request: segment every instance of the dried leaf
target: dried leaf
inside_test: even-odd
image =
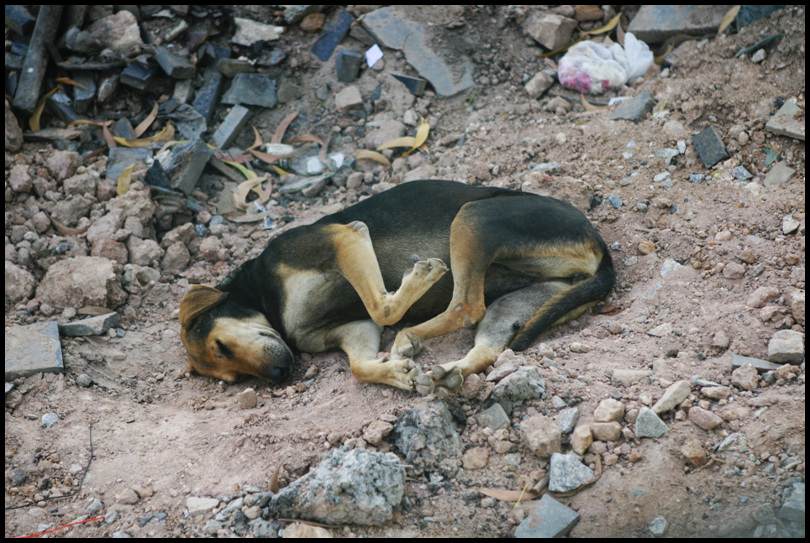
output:
[[[261,136],[259,130],[255,126],[251,125],[254,132],[254,143],[244,151],[251,151],[260,147],[264,144]]]
[[[257,177],[257,175],[242,165],[236,162],[232,161],[223,161],[223,162],[232,166],[239,170],[245,177],[245,178],[249,180]]]
[[[279,464],[274,471],[268,483],[268,490],[274,494],[278,493],[280,489],[278,481],[280,472],[282,468],[282,464]]]
[[[353,156],[357,159],[368,159],[376,161],[382,163],[388,167],[392,167],[390,161],[383,155],[375,151],[362,149],[356,151]]]
[[[600,106],[593,104],[589,102],[585,99],[584,95],[581,95],[581,102],[583,106],[586,111],[597,111],[607,109],[611,106]]]
[[[103,137],[108,147],[112,148],[118,146],[114,139],[108,125],[106,124],[102,127]]]
[[[80,235],[84,233],[88,230],[90,225],[84,227],[79,229],[75,228],[68,227],[58,222],[48,215],[46,214],[51,223],[54,227],[60,234],[67,235]]]
[[[322,146],[324,145],[324,141],[316,135],[310,134],[306,134],[302,135],[295,136],[295,137],[288,141],[288,145],[289,144],[304,142],[313,142],[317,143]]]
[[[281,143],[284,135],[287,129],[293,120],[298,116],[298,112],[296,111],[287,116],[277,127],[271,139],[271,143]]]
[[[593,30],[587,31],[582,31],[586,34],[592,35],[596,35],[604,33],[609,32],[618,25],[622,14],[620,11],[618,14],[611,19],[608,23],[601,27]]]
[[[734,20],[739,12],[741,7],[740,5],[735,5],[725,14],[718,29],[717,35],[722,34],[726,29]]]
[[[33,114],[29,120],[29,126],[32,131],[38,131],[41,129],[40,122],[40,118],[49,97],[61,88],[57,86],[42,97],[39,100]]]
[[[55,82],[79,87],[83,89],[87,89],[87,87],[67,77],[60,77],[55,79]]]
[[[284,170],[275,164],[272,166],[276,172],[277,173],[281,176],[291,175],[289,174],[291,173]]]
[[[237,207],[238,208],[243,210],[247,208],[247,195],[252,191],[256,193],[259,197],[258,199],[259,203],[263,203],[270,199],[270,188],[262,189],[261,183],[267,180],[267,176],[260,177],[254,177],[238,185],[234,195],[234,200]]]
[[[418,127],[416,136],[415,141],[412,148],[402,156],[406,156],[411,153],[415,150],[423,145],[427,139],[430,129],[430,125],[424,118],[420,118],[420,122]]]
[[[379,151],[388,149],[396,147],[413,147],[416,141],[416,138],[411,136],[404,136],[387,142],[377,147],[376,150]]]
[[[129,190],[134,169],[135,165],[131,163],[131,165],[125,168],[120,175],[117,181],[117,195],[121,196]]]
[[[501,501],[512,503],[520,501],[527,501],[536,498],[536,494],[522,490],[515,490],[492,488],[494,489],[479,488],[478,491],[487,496],[492,497]]]
[[[158,113],[158,105],[156,101],[155,102],[153,108],[149,115],[133,130],[137,138],[144,134],[149,127],[154,121],[157,117]]]
[[[269,164],[272,164],[283,158],[287,157],[289,155],[274,155],[255,150],[249,151],[258,159]]]
[[[168,123],[159,133],[147,138],[135,139],[129,139],[118,137],[114,137],[114,140],[118,143],[126,147],[135,148],[151,148],[155,145],[160,145],[168,141],[174,140],[175,130],[171,123]]]

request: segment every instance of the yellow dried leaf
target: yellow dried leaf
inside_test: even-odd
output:
[[[60,83],[66,84],[79,87],[83,89],[87,89],[87,87],[67,77],[60,77],[55,79],[55,82]]]
[[[354,152],[354,157],[359,160],[360,159],[368,159],[376,161],[385,165],[388,167],[392,167],[390,161],[383,155],[375,151],[362,149]]]
[[[413,147],[416,141],[416,138],[411,136],[404,136],[387,142],[377,147],[376,150],[379,151],[388,149],[396,147]]]
[[[585,34],[594,35],[605,33],[610,31],[617,26],[623,13],[620,12],[615,16],[606,24],[604,26],[594,30],[588,31],[583,31]]]
[[[739,12],[741,7],[740,5],[735,5],[725,14],[718,29],[717,35],[722,34],[726,29],[734,20]]]
[[[157,117],[158,113],[158,105],[156,101],[150,113],[134,130],[136,137],[139,137],[146,132],[146,131],[151,125]]]
[[[38,131],[41,129],[40,124],[40,118],[46,104],[48,98],[54,94],[60,88],[57,86],[42,97],[39,100],[33,114],[29,120],[29,126],[32,131]]]
[[[402,156],[406,156],[411,153],[424,144],[427,139],[430,129],[430,125],[424,118],[420,118],[420,121],[414,143],[411,149]]]
[[[125,168],[120,175],[117,181],[117,195],[121,196],[129,190],[131,182],[133,172],[136,165],[132,164]]]
[[[287,116],[277,127],[271,139],[271,143],[281,143],[284,135],[288,127],[294,119],[299,115],[297,111]]]
[[[255,126],[251,125],[254,132],[254,143],[244,151],[251,151],[260,147],[264,144],[261,136],[259,130]]]
[[[114,140],[125,147],[138,148],[151,148],[155,145],[161,145],[161,144],[174,139],[175,129],[171,123],[168,123],[159,133],[147,138],[135,139],[129,139],[118,137],[114,137]]]
[[[535,498],[536,494],[522,490],[513,490],[494,488],[490,489],[486,488],[479,488],[478,491],[487,496],[503,501],[512,503],[520,501],[527,501]]]
[[[256,178],[256,174],[242,165],[236,162],[232,161],[223,161],[223,162],[232,166],[238,169],[248,180]]]
[[[250,191],[255,192],[259,197],[259,203],[263,203],[270,199],[270,190],[261,188],[261,183],[267,179],[266,176],[250,178],[243,183],[239,184],[234,194],[234,200],[237,207],[243,210],[247,208],[247,197]]]
[[[274,164],[272,167],[280,176],[283,176],[290,175],[290,172],[288,172],[284,170],[278,166]]]
[[[324,141],[319,137],[315,135],[311,134],[305,134],[303,135],[299,135],[294,137],[288,141],[288,144],[291,144],[303,142],[314,142],[324,147]]]

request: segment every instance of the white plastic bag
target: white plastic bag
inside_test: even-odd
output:
[[[625,48],[613,43],[609,48],[590,41],[581,42],[573,46],[569,50],[560,60],[558,67],[558,78],[563,86],[587,94],[599,94],[608,90],[619,88],[628,82],[644,74],[653,61],[653,54],[645,43],[638,40],[629,31],[625,36]]]

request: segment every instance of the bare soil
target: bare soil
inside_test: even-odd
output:
[[[331,98],[325,103],[315,99],[315,90],[327,82],[333,94],[345,87],[334,79],[334,59],[321,63],[307,52],[316,37],[291,27],[279,43],[289,54],[283,75],[302,89],[292,101],[261,113],[252,121],[267,138],[289,112],[301,110],[299,132],[338,136],[330,149],[351,153],[362,146],[367,123],[386,116],[400,121],[408,108],[430,121],[429,154],[400,161],[393,170],[364,165],[374,180],[354,189],[329,185],[319,197],[285,201],[292,221],[266,233],[254,225],[231,225],[229,231],[250,242],[249,255],[256,255],[270,237],[372,194],[378,182],[397,183],[418,166],[434,177],[515,188],[544,188],[564,198],[580,198],[581,181],[598,203],[587,213],[613,251],[620,281],[604,307],[544,336],[520,356],[540,369],[548,384],[547,399],[528,402],[512,414],[512,423],[539,412],[555,416],[554,397],[580,410],[580,421],[588,421],[600,399],[619,398],[630,410],[654,403],[671,383],[694,376],[730,386],[732,353],[767,359],[767,343],[778,329],[805,330],[784,301],[786,289],[805,289],[805,143],[763,130],[781,100],[794,99],[805,108],[805,9],[788,7],[734,35],[681,44],[676,65],[664,73],[655,68],[620,95],[652,91],[660,117],[639,122],[611,121],[607,110],[592,112],[547,95],[531,101],[523,90],[524,78],[547,66],[509,8],[410,8],[409,15],[425,24],[444,25],[445,46],[458,48],[475,60],[475,88],[447,99],[429,93],[407,105],[406,93],[390,95],[377,111],[337,113]],[[117,511],[116,523],[93,522],[58,531],[53,536],[108,536],[117,531],[151,537],[200,535],[213,514],[192,518],[184,516],[187,497],[233,497],[266,487],[277,465],[282,486],[309,471],[332,446],[374,447],[363,440],[363,431],[373,420],[391,421],[424,398],[412,393],[355,381],[341,352],[301,356],[290,383],[279,387],[251,378],[233,386],[187,373],[186,357],[178,336],[178,303],[191,282],[184,273],[168,276],[121,308],[123,336],[62,340],[66,374],[34,376],[20,381],[5,400],[6,507],[76,490],[82,475],[70,466],[88,464],[90,424],[95,455],[78,496],[6,512],[5,536],[21,536],[82,519],[92,499],[103,500],[102,515]],[[603,465],[602,476],[594,485],[559,499],[583,517],[570,534],[576,537],[650,536],[648,526],[657,516],[666,518],[669,536],[732,536],[762,534],[762,525],[796,535],[795,528],[764,513],[779,510],[786,486],[805,477],[805,365],[798,373],[748,392],[735,387],[729,400],[709,401],[694,387],[688,405],[702,405],[719,413],[725,421],[711,432],[700,429],[679,410],[664,417],[670,431],[659,439],[636,439],[627,420],[621,441],[594,444],[584,462]],[[472,421],[484,405],[483,399],[451,398],[452,408],[470,417],[461,428],[464,447],[489,447],[488,465],[434,485],[421,478],[407,480],[405,503],[392,522],[380,528],[330,527],[334,536],[511,536],[533,501],[515,505],[483,496],[477,489],[535,486],[549,466],[525,447],[514,428],[493,440]],[[686,136],[687,151],[668,166],[654,152],[677,145],[663,124],[679,120],[688,136],[711,124],[722,137],[732,157],[706,170]],[[459,358],[472,346],[472,330],[429,341],[418,362],[424,366]],[[702,469],[691,467],[679,451],[685,442],[696,439],[707,452],[734,431],[745,437]],[[392,73],[411,73],[402,55],[386,50],[384,70],[366,70],[356,84],[365,98]],[[243,251],[213,266],[194,253],[194,281],[215,284],[247,256]],[[797,172],[787,183],[763,187],[765,148],[785,159]],[[733,56],[738,49],[777,32],[783,35],[761,63]],[[765,285],[783,293],[768,314],[746,305],[751,292]],[[617,385],[611,375],[621,369],[651,370],[649,377],[629,386]],[[249,386],[259,394],[258,407],[241,410],[235,397]],[[5,325],[43,320],[42,315],[6,311]],[[783,234],[782,219],[789,213],[802,224],[797,234]],[[60,420],[48,431],[39,425],[42,414],[55,411]],[[668,258],[684,266],[665,280],[660,271]],[[219,178],[208,173],[212,188],[205,206],[212,214]],[[10,472],[22,466],[29,481],[13,488]],[[554,364],[541,363],[540,341],[555,351]],[[755,176],[744,183],[731,174],[740,164]],[[544,175],[531,166],[555,161],[560,168]],[[673,331],[660,338],[646,332],[667,322]],[[94,380],[90,389],[77,386],[76,377],[84,372]],[[670,188],[652,180],[663,171],[672,174]],[[513,443],[505,454],[492,448],[497,439]],[[42,144],[26,144],[21,153],[42,153]],[[248,147],[254,138],[247,129],[236,145]],[[742,277],[723,271],[731,264],[742,265]],[[624,202],[617,210],[606,198],[613,192]],[[134,504],[121,503],[131,489],[139,496]],[[343,44],[362,52],[365,46],[348,38]],[[384,333],[384,347],[394,339],[395,328]],[[571,352],[575,342],[587,345],[588,352]],[[703,182],[690,183],[689,174],[704,174]],[[458,148],[452,135],[467,135]],[[551,90],[580,99],[556,85]],[[6,176],[14,161],[6,153]],[[392,450],[386,441],[375,449]]]

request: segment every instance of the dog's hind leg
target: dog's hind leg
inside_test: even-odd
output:
[[[464,380],[468,375],[481,372],[496,360],[499,354],[507,348],[528,320],[554,296],[568,288],[571,284],[561,281],[547,281],[534,284],[502,296],[489,306],[486,315],[479,325],[475,338],[475,346],[465,357],[460,360],[434,366],[427,372],[416,378],[416,390],[423,394],[433,393],[439,396],[444,396],[459,389]],[[577,315],[581,313],[587,308],[583,306]],[[577,316],[572,314],[564,320]]]
[[[358,294],[372,319],[379,325],[392,325],[399,321],[410,307],[426,293],[449,269],[440,259],[434,258],[416,262],[413,269],[404,276],[401,284],[396,292],[390,293],[386,291],[380,269],[367,226],[358,220],[346,225],[332,225],[332,240],[337,250],[336,259],[339,272],[346,278]]]
[[[327,341],[338,346],[348,355],[352,374],[357,379],[364,382],[385,384],[406,390],[414,390],[415,380],[422,372],[410,358],[391,359],[387,356],[378,357],[382,327],[371,320],[365,320],[348,323],[337,327],[329,332]]]

